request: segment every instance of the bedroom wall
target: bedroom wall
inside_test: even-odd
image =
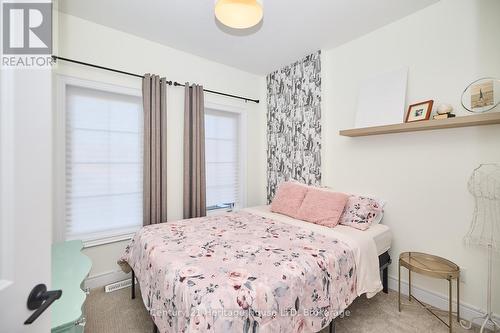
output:
[[[59,32],[56,53],[61,56],[141,74],[147,72],[160,74],[179,82],[199,83],[210,89],[260,99],[261,103],[257,104],[206,94],[206,100],[216,103],[229,104],[247,108],[248,158],[246,193],[248,205],[264,204],[266,196],[266,180],[265,95],[266,91],[265,78],[229,67],[100,25],[72,16],[60,13],[58,19]],[[173,220],[182,218],[182,200],[183,154],[182,150],[184,89],[170,86],[167,93],[168,105],[168,153],[169,157],[168,174],[168,219]],[[102,276],[98,281],[120,278],[116,262],[128,242],[119,242],[85,249],[84,253],[92,259],[93,265],[90,278]],[[56,73],[102,82],[141,89],[141,80],[127,76],[67,63],[59,62]]]
[[[500,162],[500,129],[499,125],[352,138],[339,136],[338,130],[353,127],[360,84],[365,78],[393,69],[409,65],[407,104],[429,99],[453,105],[458,115],[467,114],[460,106],[461,93],[468,83],[482,76],[500,76],[500,44],[498,38],[500,31],[500,0],[442,0],[436,4],[337,48],[322,51],[323,98],[322,115],[323,134],[322,167],[323,183],[340,191],[374,195],[387,201],[384,223],[391,227],[394,237],[391,253],[393,260],[389,276],[397,280],[397,259],[400,252],[408,250],[424,251],[449,258],[465,269],[465,282],[461,284],[462,301],[474,307],[485,309],[487,265],[486,251],[466,248],[462,243],[470,224],[473,210],[473,199],[467,190],[467,182],[473,169],[481,163]],[[446,282],[416,277],[415,284],[438,294],[446,294]],[[500,260],[497,255],[493,295],[500,296]],[[494,297],[494,311],[500,314],[500,297]]]

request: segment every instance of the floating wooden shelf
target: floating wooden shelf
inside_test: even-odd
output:
[[[467,116],[458,116],[454,118],[422,121],[410,123],[405,123],[389,125],[361,128],[342,130],[338,133],[343,136],[354,137],[375,135],[396,133],[421,131],[452,128],[487,125],[500,124],[500,111]]]

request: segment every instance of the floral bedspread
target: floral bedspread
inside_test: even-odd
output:
[[[147,226],[137,232],[119,262],[125,271],[131,267],[137,276],[144,302],[160,332],[244,332],[285,332],[318,332],[350,305],[356,297],[356,268],[353,254],[348,245],[338,240],[297,227],[245,212],[240,212]]]

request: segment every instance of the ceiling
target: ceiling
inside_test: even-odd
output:
[[[292,62],[313,51],[335,47],[412,13],[438,1],[433,0],[264,0],[264,19],[259,26],[243,32],[233,31],[221,25],[214,17],[214,0],[149,0],[145,1],[133,0],[64,0],[59,3],[60,11],[76,16],[190,53],[256,74],[266,74]]]

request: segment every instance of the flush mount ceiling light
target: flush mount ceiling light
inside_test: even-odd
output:
[[[250,28],[258,24],[263,19],[263,9],[262,0],[216,0],[215,9],[215,16],[220,22],[229,27],[237,29],[245,29]]]

